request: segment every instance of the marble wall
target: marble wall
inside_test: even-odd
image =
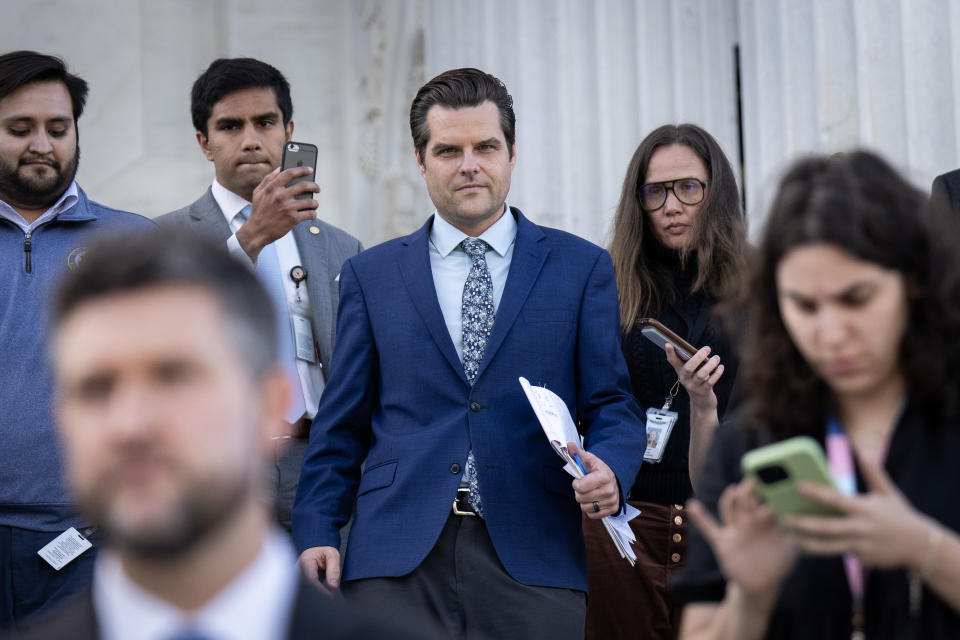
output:
[[[28,48],[60,54],[92,86],[88,108],[81,121],[81,184],[96,200],[153,216],[193,201],[212,180],[212,167],[199,152],[189,117],[189,89],[194,79],[215,56],[256,56],[285,72],[293,87],[295,138],[319,145],[320,215],[371,244],[417,228],[431,209],[408,140],[407,110],[417,87],[441,70],[457,66],[480,66],[503,78],[515,98],[518,122],[518,163],[509,200],[536,220],[604,243],[627,162],[644,133],[665,122],[694,121],[713,132],[739,169],[754,233],[762,221],[764,207],[784,166],[799,154],[866,146],[880,150],[924,189],[935,174],[960,166],[960,0],[486,0],[480,4],[448,0],[287,0],[281,4],[235,0],[4,0],[0,36],[4,49]],[[734,49],[739,46],[742,93],[738,102]]]
[[[859,146],[879,151],[918,186],[928,191],[933,176],[960,166],[960,0],[847,0],[841,1],[739,0],[737,8],[744,77],[744,145],[747,202],[753,222],[759,221],[785,165],[800,153],[840,151]]]

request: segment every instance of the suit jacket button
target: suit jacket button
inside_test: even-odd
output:
[[[450,465],[450,472],[455,475],[460,474],[461,470],[461,466],[458,463],[454,463]]]
[[[478,412],[481,408],[481,404],[475,401],[472,401],[469,406],[472,412]]]

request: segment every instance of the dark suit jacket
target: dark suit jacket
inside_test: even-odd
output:
[[[314,334],[320,349],[324,371],[326,376],[334,345],[336,317],[339,295],[337,278],[344,261],[363,249],[359,241],[342,230],[319,220],[312,220],[299,223],[293,230],[294,236],[303,265],[307,272],[306,286],[310,301]],[[182,230],[189,230],[216,243],[224,243],[233,234],[210,189],[200,199],[186,207],[158,217],[156,221],[160,226]],[[310,232],[310,227],[316,227],[320,231],[317,235]]]
[[[947,206],[952,207],[955,212],[960,213],[960,168],[936,177],[933,182],[932,189],[931,201],[940,206]]]
[[[290,640],[304,640],[318,638],[333,640],[363,640],[440,638],[431,627],[425,627],[412,619],[388,621],[368,612],[362,612],[349,607],[341,600],[325,596],[301,578],[299,582],[296,598],[292,605],[286,638]],[[20,634],[10,636],[8,640],[97,640],[100,636],[95,608],[90,590],[68,603],[57,613]]]
[[[521,583],[587,590],[587,576],[579,507],[562,461],[550,446],[517,380],[520,375],[557,393],[580,422],[588,448],[606,462],[616,474],[624,494],[633,482],[645,449],[644,424],[632,394],[621,350],[617,294],[611,259],[606,251],[570,234],[534,225],[513,209],[518,225],[511,265],[488,344],[473,386],[468,383],[445,323],[434,286],[428,248],[432,218],[416,233],[376,246],[345,262],[341,274],[341,300],[334,368],[312,429],[294,510],[294,539],[299,551],[316,546],[338,546],[337,530],[347,521],[356,498],[356,513],[344,566],[344,579],[404,575],[418,566],[433,547],[448,517],[469,448],[476,456],[489,536],[506,570]]]

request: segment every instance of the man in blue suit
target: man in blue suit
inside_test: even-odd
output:
[[[377,246],[346,261],[341,272],[341,295],[333,369],[314,422],[294,508],[293,531],[304,573],[334,589],[340,584],[339,529],[356,510],[343,569],[345,597],[384,609],[421,610],[433,614],[453,637],[582,638],[587,581],[580,512],[593,519],[619,512],[646,447],[643,422],[632,398],[620,347],[616,289],[610,257],[605,251],[573,235],[535,225],[505,202],[516,157],[512,99],[500,80],[474,68],[443,72],[420,89],[412,104],[410,119],[417,161],[437,213],[416,233]],[[582,457],[589,475],[572,482],[548,443],[517,379],[522,376],[553,391],[565,401],[586,439]]]

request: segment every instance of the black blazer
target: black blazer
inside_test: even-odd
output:
[[[938,176],[933,180],[932,189],[931,201],[944,206],[951,206],[956,213],[960,213],[960,169],[955,170]]]
[[[290,640],[306,640],[320,637],[331,640],[380,640],[386,638],[402,640],[441,638],[438,632],[433,631],[432,622],[420,621],[410,618],[399,620],[387,620],[369,612],[355,610],[338,598],[332,598],[321,593],[301,577],[293,604],[286,637]],[[100,636],[91,590],[87,590],[60,609],[59,613],[38,623],[34,626],[18,635],[4,636],[4,640],[98,640]]]

